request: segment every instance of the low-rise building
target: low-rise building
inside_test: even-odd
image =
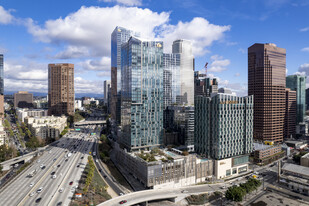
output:
[[[186,156],[175,152],[166,150],[155,149],[151,151],[133,152],[129,153],[124,150],[119,148],[118,144],[115,144],[116,152],[116,161],[134,177],[140,181],[144,186],[146,188],[151,188],[155,189],[164,188],[173,188],[197,184],[198,183],[203,182],[207,179],[211,178],[213,174],[213,161],[208,159],[199,158],[197,155],[189,154]]]
[[[16,109],[16,114],[19,120],[21,120],[23,122],[26,117],[43,117],[48,115],[48,110],[40,109],[25,109],[27,108],[23,109],[20,108]]]
[[[284,151],[282,151],[282,149],[281,145],[267,145],[263,143],[253,143],[254,147],[254,162],[261,165],[265,165],[270,163],[284,156]]]
[[[0,146],[4,144],[5,144],[6,136],[6,132],[4,130],[3,123],[2,125],[2,120],[0,120]]]
[[[293,164],[285,163],[282,168],[282,170],[281,168],[282,174],[280,174],[280,183],[284,184],[294,191],[297,192],[307,195],[309,195],[309,167],[306,167],[298,165]]]
[[[302,156],[300,161],[301,165],[302,166],[309,167],[309,153],[306,154]]]
[[[305,149],[307,147],[307,143],[306,143],[302,141],[286,141],[284,142],[288,145],[287,146],[293,147],[293,148],[298,150]]]
[[[39,137],[43,139],[49,138],[51,139],[55,139],[59,138],[62,131],[64,130],[67,125],[67,118],[64,116],[59,117],[51,116],[46,116],[44,117],[27,117],[25,118],[25,122],[33,136],[35,136]]]
[[[249,160],[249,156],[247,155],[243,155],[245,156],[240,156],[229,158],[219,160],[215,160],[215,165],[214,174],[216,178],[217,179],[228,178],[234,176],[240,175],[244,173],[248,172],[249,169],[248,164]]]

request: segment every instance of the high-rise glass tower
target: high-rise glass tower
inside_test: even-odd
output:
[[[121,75],[122,79],[121,94],[121,110],[122,142],[128,149],[133,150],[153,147],[162,145],[163,135],[163,43],[160,41],[144,41],[132,36],[128,41],[122,45],[121,56]]]
[[[296,110],[296,122],[297,124],[304,121],[305,114],[306,110],[306,76],[296,75],[290,75],[286,77],[286,87],[292,89],[290,90],[296,91],[296,100],[297,105]]]
[[[254,95],[254,108],[253,135],[255,139],[264,140],[268,140],[278,142],[282,142],[283,140],[285,105],[286,68],[286,50],[278,47],[274,44],[255,44],[248,48],[248,95]]]
[[[164,99],[164,109],[168,106],[179,104],[181,99],[180,86],[180,54],[163,54],[163,79]]]
[[[185,105],[194,106],[194,57],[192,53],[192,45],[191,41],[181,39],[173,42],[172,49],[172,53],[175,54],[180,54],[180,69],[179,73],[180,79],[180,89],[181,99],[180,103]]]
[[[117,26],[114,30],[111,35],[111,115],[112,119],[117,121],[117,123],[120,123],[120,115],[121,85],[122,85],[121,80],[121,46],[122,44],[127,42],[131,36],[139,36],[139,34],[125,28]]]

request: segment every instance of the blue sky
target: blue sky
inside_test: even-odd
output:
[[[208,75],[212,77],[218,77],[220,86],[228,87],[241,96],[247,94],[247,48],[255,43],[275,43],[278,47],[287,48],[287,74],[301,73],[309,76],[309,0],[163,0],[55,0],[51,1],[33,0],[29,1],[19,0],[0,0],[0,51],[5,57],[5,91],[26,90],[36,92],[47,92],[47,63],[75,63],[75,93],[102,93],[103,80],[110,79],[110,35],[115,26],[119,25],[140,32],[143,37],[150,39],[159,39],[164,41],[164,50],[170,53],[172,41],[181,38],[190,39],[193,43],[193,50],[196,61],[195,70],[201,70],[206,62],[209,62],[208,69]]]

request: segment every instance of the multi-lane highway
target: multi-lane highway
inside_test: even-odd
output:
[[[72,197],[75,193],[75,189],[78,185],[79,180],[86,165],[89,153],[92,150],[94,139],[87,134],[81,133],[70,133],[59,140],[59,142],[53,146],[49,147],[48,151],[45,151],[43,155],[38,158],[36,162],[31,165],[26,171],[0,192],[0,199],[1,205],[21,205],[68,205]],[[33,172],[33,176],[29,175]]]

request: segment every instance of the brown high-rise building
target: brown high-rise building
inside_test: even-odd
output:
[[[48,110],[49,115],[55,115],[59,116],[63,114],[68,115],[74,115],[74,64],[70,64],[64,63],[66,64],[48,64],[48,101],[49,112]]]
[[[14,93],[14,107],[17,108],[17,107],[20,108],[29,108],[33,107],[33,94],[31,93],[26,92],[28,91],[19,91],[18,93]]]
[[[278,142],[283,142],[284,127],[285,105],[286,68],[286,50],[278,47],[274,44],[255,44],[248,48],[248,95],[254,95],[254,110],[253,133],[255,139],[262,140],[268,140]]]
[[[297,100],[297,96],[296,91],[292,91],[292,90],[288,88],[287,87],[285,91],[286,95],[286,100],[285,98],[286,104],[285,112],[284,131],[284,138],[286,138],[295,137],[296,129],[296,116]]]

